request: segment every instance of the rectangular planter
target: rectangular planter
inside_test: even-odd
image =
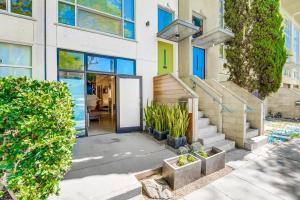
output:
[[[153,133],[152,133],[154,138],[160,141],[163,140],[167,139],[167,134],[168,136],[169,131],[160,132],[155,130],[156,129],[153,129]]]
[[[190,163],[180,167],[176,165],[179,156],[178,156],[164,160],[164,162],[162,172],[163,177],[165,178],[173,190],[175,190],[184,186],[199,179],[201,176],[201,160],[197,158],[196,162]]]
[[[173,136],[168,135],[167,138],[167,144],[175,149],[177,149],[181,147],[181,146],[185,146],[187,144],[187,140],[186,137],[176,138],[171,137]]]
[[[225,151],[223,151],[215,147],[211,147],[213,148],[208,151],[205,152],[207,152],[209,156],[208,158],[204,158],[200,156],[196,151],[195,153],[196,157],[200,158],[202,161],[202,172],[204,175],[208,175],[215,172],[225,168]]]

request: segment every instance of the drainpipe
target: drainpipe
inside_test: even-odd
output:
[[[46,3],[47,5],[47,0],[44,0],[44,79],[47,80],[47,7]]]

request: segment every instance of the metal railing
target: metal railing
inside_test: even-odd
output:
[[[191,80],[193,85],[192,88],[194,91],[197,85],[199,87],[211,98],[212,98],[212,100],[222,107],[222,112],[228,112],[232,113],[234,111],[230,109],[226,106],[220,101],[219,100],[219,99],[214,96],[214,95],[201,85],[196,82],[196,81],[191,78],[189,79]]]

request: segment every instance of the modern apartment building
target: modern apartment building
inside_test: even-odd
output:
[[[285,29],[284,29],[286,41],[285,42],[285,46],[289,53],[289,57],[283,71],[283,81],[282,83],[284,88],[293,88],[300,89],[300,2],[296,0],[282,0],[281,5],[281,12],[284,18]]]
[[[232,32],[224,27],[224,0],[158,0],[154,1],[144,0],[0,0],[0,76],[27,76],[35,79],[61,81],[67,83],[75,102],[75,119],[79,137],[108,133],[137,131],[143,129],[143,109],[147,103],[153,99],[166,103],[172,103],[188,99],[189,109],[193,122],[191,142],[200,140],[207,145],[217,145],[226,150],[234,149],[235,143],[244,148],[247,139],[263,134],[262,102],[237,86],[229,83],[226,85],[219,82],[227,80],[227,75],[222,65],[225,61],[223,43],[228,39],[234,36]]]

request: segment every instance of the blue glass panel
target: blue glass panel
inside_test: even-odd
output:
[[[112,58],[96,56],[88,56],[88,70],[92,71],[107,72],[114,72],[114,60]]]
[[[170,24],[172,23],[173,19],[173,13],[167,11],[160,8],[158,8],[158,32],[165,28],[166,27]]]
[[[135,75],[135,62],[134,60],[122,59],[117,59],[117,74],[124,75]]]
[[[76,122],[76,129],[79,130],[85,129],[85,104],[84,83],[84,73],[64,72],[59,72],[59,80],[62,82],[66,83],[69,89],[74,101],[75,106],[74,107],[74,118]],[[83,133],[85,132],[80,132]]]
[[[19,14],[28,16],[32,16],[32,0],[11,0],[11,12]]]
[[[135,34],[134,23],[129,22],[125,21],[124,24],[124,37],[126,38],[133,39],[135,38]]]
[[[31,67],[32,63],[32,56],[31,47],[29,46],[20,45],[5,43],[0,43],[0,64],[9,65],[15,65],[22,66]]]
[[[135,16],[134,15],[134,0],[124,0],[124,18],[128,20],[134,21]]]
[[[67,4],[59,2],[58,15],[58,22],[64,24],[68,25],[75,26],[75,7],[72,5]]]
[[[201,79],[205,79],[205,50],[200,48],[197,48],[193,47],[193,75],[195,75],[199,77]]]

